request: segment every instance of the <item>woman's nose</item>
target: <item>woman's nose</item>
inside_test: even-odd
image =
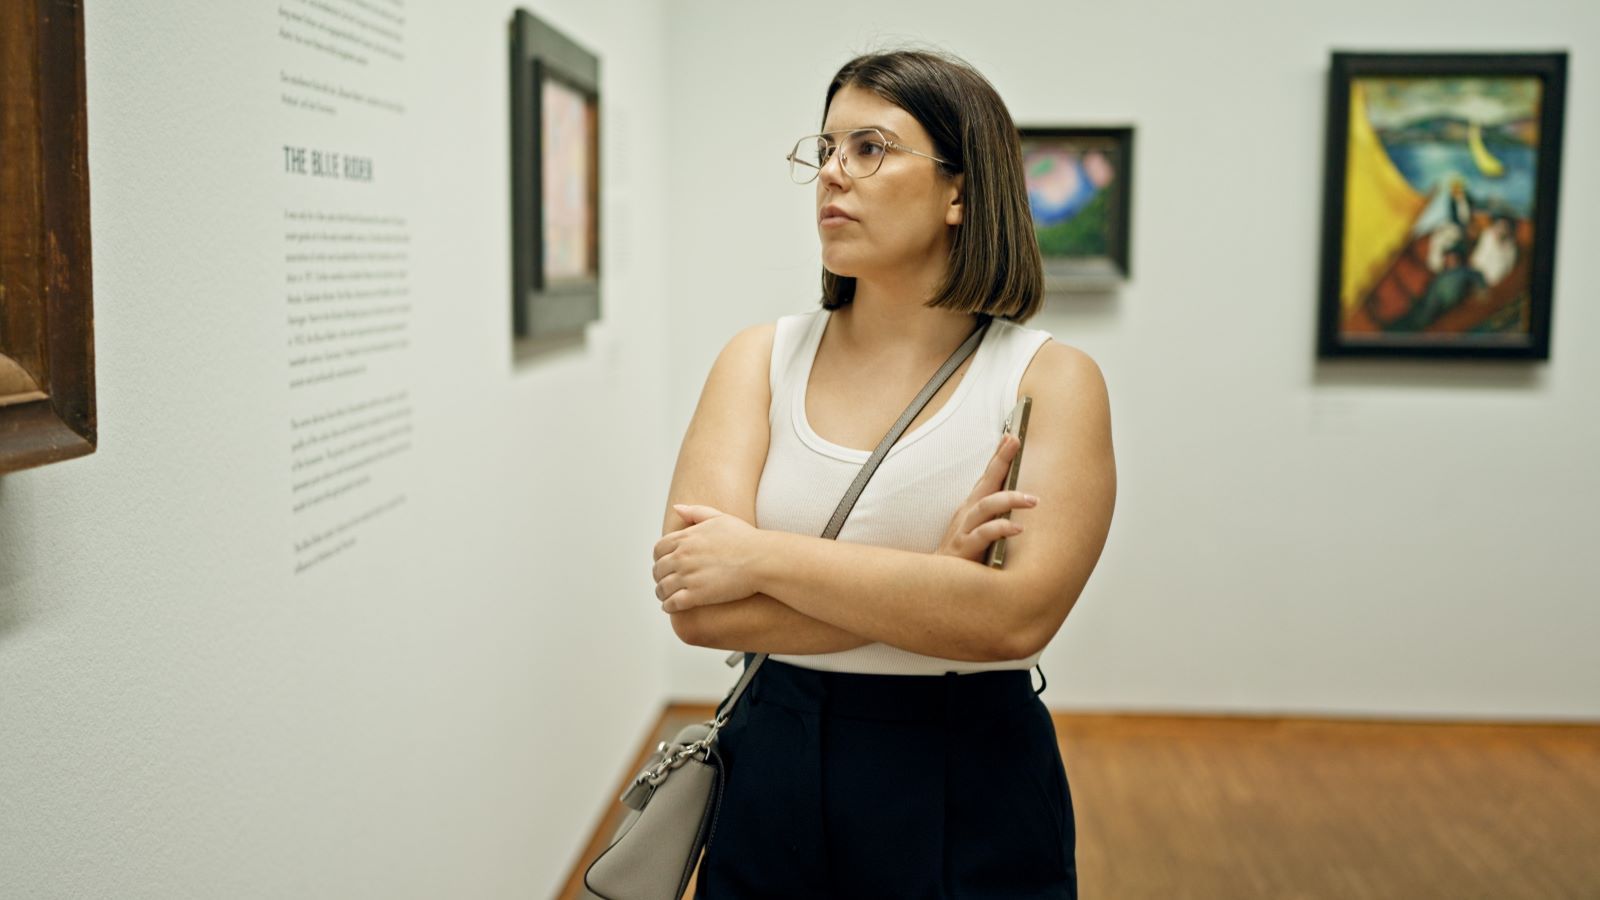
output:
[[[818,179],[819,183],[825,182],[837,185],[847,184],[849,177],[845,172],[841,154],[834,151],[820,169]]]

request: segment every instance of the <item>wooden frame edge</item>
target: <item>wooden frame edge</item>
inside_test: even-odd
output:
[[[33,79],[22,85],[6,82],[7,102],[28,110],[27,125],[34,125],[38,157],[23,162],[22,178],[36,188],[35,202],[19,205],[26,220],[23,227],[37,256],[24,252],[25,266],[14,291],[8,276],[4,296],[9,303],[28,304],[42,331],[11,338],[31,344],[43,357],[42,371],[27,371],[38,389],[10,396],[0,406],[0,474],[87,455],[97,448],[97,421],[95,409],[86,98],[82,0],[33,0],[32,17],[12,27],[33,27],[21,40],[31,52]],[[23,284],[20,278],[38,278],[35,283]]]

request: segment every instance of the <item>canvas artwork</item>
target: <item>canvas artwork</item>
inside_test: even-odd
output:
[[[512,280],[512,330],[515,339],[571,338],[600,317],[600,108],[599,57],[527,10],[516,10],[511,23]]]
[[[1027,193],[1048,287],[1094,286],[1113,283],[1129,277],[1129,205],[1132,177],[1132,128],[1109,128],[1019,127]]]
[[[1330,109],[1329,200],[1325,216],[1323,310],[1319,343],[1323,353],[1547,357],[1564,57],[1360,56],[1336,54],[1332,107],[1345,107],[1336,123]]]
[[[590,170],[594,158],[592,108],[580,92],[554,79],[546,79],[542,87],[543,143],[544,276],[548,279],[585,278],[590,272],[593,255],[590,200],[588,188],[594,174]]]

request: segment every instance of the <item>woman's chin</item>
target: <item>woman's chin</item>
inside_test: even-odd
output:
[[[821,257],[823,268],[828,272],[839,277],[857,277],[860,267],[857,261],[844,254],[830,254],[825,249]]]

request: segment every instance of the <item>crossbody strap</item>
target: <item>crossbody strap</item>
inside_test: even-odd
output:
[[[868,481],[891,448],[931,399],[960,366],[976,349],[992,322],[992,317],[980,314],[980,323],[932,377],[889,430],[860,470],[838,505],[822,535],[826,539],[835,539]],[[721,723],[731,711],[769,654],[750,654],[735,652],[728,657],[728,665],[734,665],[742,656],[746,663],[744,671],[718,709],[715,721]]]

